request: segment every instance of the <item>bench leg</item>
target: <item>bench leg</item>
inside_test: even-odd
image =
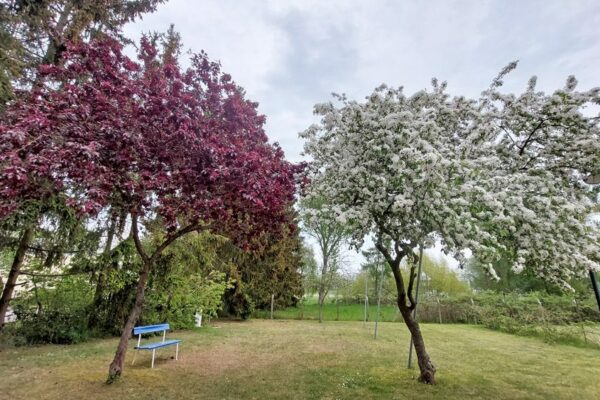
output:
[[[136,350],[135,349],[133,358],[132,362],[132,366],[134,365],[136,357],[138,350]]]
[[[176,354],[175,359],[178,360],[178,351],[179,345],[177,342],[176,347]]]
[[[155,353],[155,349],[153,349],[152,352],[152,357],[151,368],[155,367],[154,366]]]

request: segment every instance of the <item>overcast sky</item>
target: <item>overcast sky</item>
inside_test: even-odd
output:
[[[126,27],[126,34],[133,39],[148,31],[166,31],[172,22],[181,34],[185,48],[197,52],[204,49],[211,59],[220,61],[223,67],[247,92],[247,97],[260,103],[259,111],[267,116],[266,132],[272,140],[280,143],[290,160],[299,162],[303,145],[297,134],[315,121],[311,110],[315,103],[328,101],[332,92],[345,93],[351,98],[362,99],[381,83],[405,87],[407,94],[428,87],[432,77],[448,81],[449,93],[476,96],[487,86],[502,67],[512,60],[519,60],[519,67],[510,77],[505,88],[512,91],[523,89],[531,75],[538,75],[538,88],[550,90],[562,87],[568,75],[576,75],[582,89],[600,85],[600,0],[529,1],[525,0],[419,1],[411,0],[315,1],[171,0],[143,19]]]

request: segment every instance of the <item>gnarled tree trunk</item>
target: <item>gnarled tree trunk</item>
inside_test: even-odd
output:
[[[428,384],[434,384],[436,369],[431,360],[426,350],[422,334],[418,323],[413,316],[413,311],[417,304],[412,293],[414,281],[416,276],[415,269],[411,268],[408,286],[406,289],[400,269],[400,264],[402,259],[409,254],[416,259],[419,257],[414,256],[410,248],[401,249],[399,244],[395,244],[395,256],[391,255],[386,246],[384,246],[380,237],[375,244],[377,249],[383,254],[393,273],[398,293],[397,304],[404,321],[411,334],[417,356],[420,372],[419,381]]]
[[[139,276],[136,292],[135,302],[133,307],[129,314],[128,318],[122,332],[118,346],[113,360],[109,367],[109,373],[107,382],[111,383],[118,379],[121,375],[123,370],[123,365],[127,350],[129,338],[131,337],[132,330],[142,310],[144,303],[144,298],[145,286],[148,279],[149,273],[153,260],[147,260],[144,264]]]
[[[429,384],[435,384],[435,374],[436,370],[426,350],[422,334],[418,322],[414,319],[412,310],[406,304],[405,300],[400,298],[400,294],[398,297],[398,306],[405,323],[411,334],[417,356],[420,372],[419,381]]]
[[[323,323],[322,311],[324,302],[326,298],[328,290],[327,282],[326,282],[328,271],[328,253],[326,248],[322,245],[322,265],[319,285],[318,290],[318,317],[319,323]]]
[[[10,303],[23,262],[26,252],[33,238],[33,227],[31,226],[26,227],[21,238],[16,252],[13,261],[4,289],[0,298],[0,329],[4,326],[6,314]]]

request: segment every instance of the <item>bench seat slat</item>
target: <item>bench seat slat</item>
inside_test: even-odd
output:
[[[170,328],[169,324],[165,324],[160,324],[134,327],[133,332],[134,335],[149,333],[150,333],[169,330]]]
[[[177,340],[175,339],[173,340],[167,340],[164,342],[158,342],[148,343],[143,345],[137,346],[135,346],[135,349],[144,350],[150,350],[162,347],[164,347],[176,344],[181,342],[181,340]]]

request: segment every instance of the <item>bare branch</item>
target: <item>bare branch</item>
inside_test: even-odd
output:
[[[541,128],[545,121],[545,119],[542,119],[538,124],[530,133],[525,141],[522,146],[517,146],[520,150],[519,149],[519,153],[520,157],[524,153],[525,149],[531,140],[534,134]]]
[[[20,274],[35,277],[60,277],[76,275],[82,275],[87,273],[85,272],[72,272],[56,274],[43,274],[37,273],[30,271],[21,271]]]

